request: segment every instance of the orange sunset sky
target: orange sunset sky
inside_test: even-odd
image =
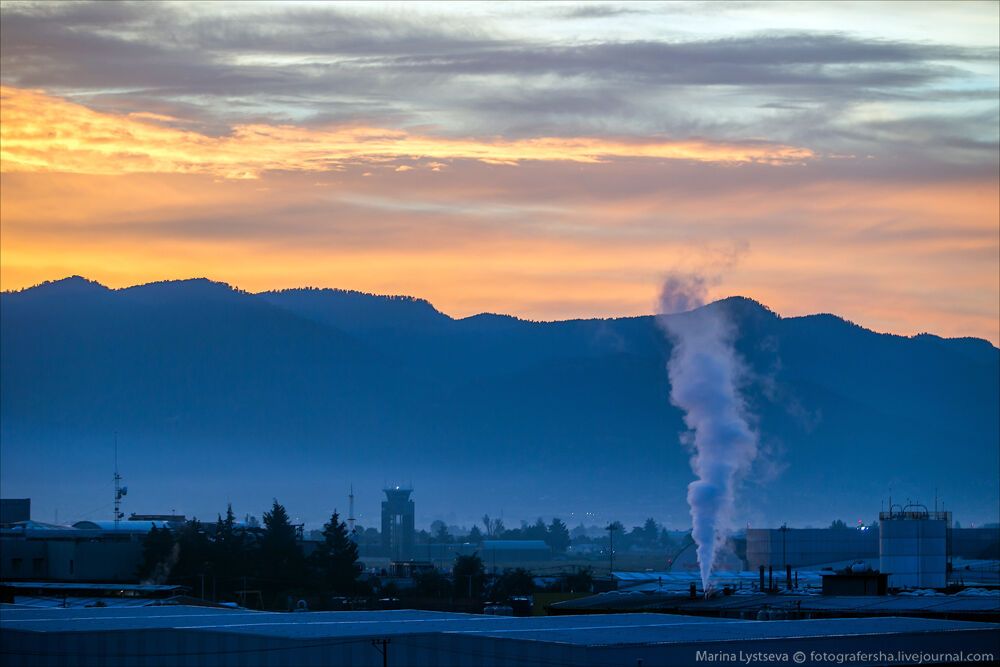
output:
[[[24,3],[2,4],[0,280],[5,291],[77,274],[117,287],[158,280],[205,276],[251,291],[311,285],[424,297],[453,317],[492,310],[540,320],[652,313],[660,282],[669,271],[696,271],[714,277],[711,296],[749,295],[786,316],[830,311],[879,331],[982,337],[1000,343],[1000,189],[998,185],[998,5],[994,3],[592,3],[588,4]]]

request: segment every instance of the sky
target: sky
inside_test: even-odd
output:
[[[78,273],[113,287],[203,275],[251,291],[311,285],[424,297],[453,317],[497,311],[540,320],[651,314],[665,274],[692,270],[712,277],[711,296],[749,295],[786,316],[829,311],[879,331],[982,337],[1000,344],[1000,5],[994,2],[728,3],[92,3],[18,2],[1,4],[2,99],[0,180],[0,282],[7,291]]]

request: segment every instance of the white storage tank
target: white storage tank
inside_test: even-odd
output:
[[[947,584],[947,536],[951,518],[949,512],[930,512],[924,506],[911,504],[904,507],[880,513],[879,541],[880,571],[889,575],[887,584],[891,588],[944,588]]]

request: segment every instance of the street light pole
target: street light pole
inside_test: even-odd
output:
[[[783,524],[780,529],[782,533],[782,568],[785,568],[787,564],[786,547],[786,537],[788,529],[787,524]]]
[[[609,532],[609,575],[613,575],[613,562],[614,556],[613,539],[613,535],[616,528],[615,523],[613,522],[608,525],[607,529]]]

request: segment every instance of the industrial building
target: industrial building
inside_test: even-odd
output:
[[[937,594],[933,595],[822,595],[817,587],[812,593],[793,591],[769,594],[746,588],[733,590],[731,595],[717,594],[706,599],[700,595],[691,598],[685,591],[646,587],[607,592],[552,604],[547,611],[554,615],[565,614],[658,613],[705,616],[739,619],[752,619],[776,617],[790,619],[908,617],[945,620],[961,620],[996,623],[1000,618],[1000,592],[981,589],[970,589],[954,595]]]
[[[520,618],[420,611],[274,613],[175,606],[100,609],[28,609],[7,605],[0,607],[3,663],[13,666],[48,664],[113,667],[156,665],[207,666],[351,665],[358,667],[385,665],[474,665],[536,667],[581,666],[621,667],[705,664],[707,660],[727,661],[724,654],[737,651],[781,654],[796,664],[829,664],[823,653],[861,652],[869,655],[850,664],[869,665],[886,663],[886,656],[904,657],[893,664],[946,663],[959,653],[996,655],[999,625],[907,618],[799,620],[757,622],[701,617],[636,614]]]
[[[40,582],[15,582],[5,581],[0,583],[0,602],[25,607],[67,608],[72,607],[125,607],[170,604],[210,604],[186,595],[189,591],[188,587],[177,585]]]
[[[911,505],[879,514],[879,553],[880,571],[888,575],[889,588],[944,588],[947,584],[947,565],[948,555],[947,542],[951,519],[950,512],[931,512],[921,506]]]
[[[0,531],[0,579],[7,580],[105,582],[123,582],[134,581],[142,553],[142,540],[154,525],[161,529],[168,524],[147,521],[80,521],[69,527],[32,521],[22,521]]]
[[[888,596],[886,576],[874,571],[855,571],[867,581],[845,582],[838,577],[843,573],[824,570],[796,570],[790,583],[782,572],[774,580],[757,572],[714,572],[715,594],[705,598],[700,590],[692,597],[690,588],[697,578],[683,572],[614,572],[617,589],[590,596],[551,604],[546,611],[551,614],[595,614],[648,612],[750,619],[757,618],[761,612],[773,612],[797,619],[879,616],[907,616],[938,619],[1000,622],[1000,589],[969,587],[947,594],[935,590],[919,589]]]
[[[381,539],[383,555],[395,561],[408,560],[414,558],[415,528],[415,508],[414,501],[409,498],[413,488],[396,487],[383,489],[387,499],[381,503]]]
[[[748,529],[747,534],[747,566],[752,572],[763,566],[783,573],[786,567],[816,569],[830,568],[838,571],[859,561],[889,575],[888,586],[895,589],[918,588],[944,588],[951,582],[996,584],[1000,579],[997,565],[1000,560],[1000,528],[953,528],[950,512],[930,511],[921,505],[908,505],[880,513],[878,528],[841,529]]]
[[[748,570],[755,571],[761,566],[784,570],[786,564],[798,568],[805,567],[847,565],[857,560],[876,561],[879,557],[879,535],[876,529],[799,529],[782,527],[777,529],[748,529],[746,535],[747,540],[746,553]]]
[[[986,527],[954,528],[950,529],[949,546],[949,555],[953,558],[957,557],[973,560],[1000,560],[1000,527]]]
[[[871,569],[851,569],[845,571],[828,573],[822,576],[822,594],[830,596],[855,596],[886,595],[888,591],[888,583],[889,575]]]

